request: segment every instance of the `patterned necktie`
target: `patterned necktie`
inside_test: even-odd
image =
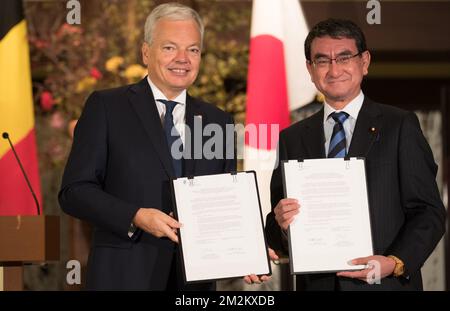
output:
[[[182,177],[182,158],[176,159],[174,158],[172,152],[172,144],[181,139],[179,134],[174,127],[173,115],[173,111],[175,107],[178,103],[173,101],[158,99],[162,103],[166,106],[166,111],[164,119],[164,123],[163,126],[170,152],[171,154],[174,171],[176,177]],[[174,128],[175,135],[170,134]]]
[[[330,141],[328,152],[328,158],[342,158],[346,156],[346,141],[345,132],[343,126],[343,124],[348,117],[349,117],[348,113],[344,112],[333,112],[328,116],[334,119],[335,123]]]

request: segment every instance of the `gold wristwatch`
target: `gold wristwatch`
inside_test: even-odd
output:
[[[393,275],[396,277],[402,276],[404,273],[404,262],[400,259],[397,257],[393,255],[389,255],[388,258],[392,258],[395,262],[395,266],[394,268]]]

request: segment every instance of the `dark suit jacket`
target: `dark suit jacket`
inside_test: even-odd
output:
[[[432,152],[421,131],[418,120],[414,113],[401,110],[391,106],[374,103],[366,97],[358,116],[348,153],[349,157],[366,157],[366,171],[374,253],[380,255],[395,255],[403,260],[406,268],[405,277],[397,278],[391,276],[381,280],[381,285],[368,285],[361,281],[347,278],[336,278],[335,274],[313,274],[297,277],[297,288],[311,290],[333,290],[337,281],[342,290],[371,290],[375,289],[390,290],[422,290],[420,269],[445,232],[445,210],[439,194],[435,179],[437,168],[433,158]],[[323,120],[323,109],[314,115],[285,129],[280,133],[279,146],[279,160],[298,159],[325,158]],[[266,232],[270,246],[280,250],[286,250],[286,242],[275,219],[273,211],[267,215]],[[271,199],[273,208],[284,196],[281,169],[280,165],[274,170],[271,182]],[[372,127],[377,130],[371,132]]]
[[[145,78],[139,83],[114,89],[95,92],[88,99],[81,117],[77,125],[72,148],[65,171],[59,196],[60,205],[65,212],[75,217],[86,220],[94,225],[95,229],[88,265],[87,289],[139,289],[164,290],[166,285],[174,253],[175,244],[166,238],[158,238],[139,230],[131,240],[128,235],[129,228],[136,211],[142,207],[156,208],[168,213],[172,210],[170,180],[174,175],[170,154],[161,122],[150,86]],[[186,102],[186,124],[192,129],[190,138],[195,137],[193,130],[194,116],[201,116],[203,127],[211,123],[219,124],[223,128],[228,124],[234,124],[230,115],[213,106],[188,96]],[[209,159],[202,158],[183,161],[183,171],[185,176],[192,176],[230,172],[236,169],[236,159]],[[234,137],[228,137],[224,140],[224,146],[234,148]],[[204,144],[208,137],[203,137]],[[189,135],[186,131],[186,141]]]

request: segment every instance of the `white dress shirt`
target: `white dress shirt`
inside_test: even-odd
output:
[[[185,123],[186,101],[186,97],[187,93],[184,89],[176,98],[172,100],[178,103],[175,107],[172,113],[175,127],[181,138],[184,146],[185,140]],[[148,76],[147,79],[152,91],[161,121],[163,123],[165,115],[166,109],[166,105],[157,100],[161,99],[164,100],[169,100],[156,86],[150,79]]]
[[[348,152],[354,130],[358,115],[363,103],[364,99],[364,95],[362,91],[360,91],[359,95],[350,102],[341,110],[336,110],[329,105],[325,101],[324,106],[324,118],[323,122],[324,126],[325,144],[325,153],[327,156],[330,141],[335,123],[333,118],[329,117],[331,113],[335,112],[339,112],[343,111],[349,114],[349,116],[342,125],[344,129],[346,138],[346,151]]]

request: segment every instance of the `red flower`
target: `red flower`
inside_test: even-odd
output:
[[[55,105],[55,101],[51,92],[47,91],[45,91],[41,93],[40,98],[40,105],[43,111],[50,111],[53,107]]]
[[[102,77],[102,73],[95,67],[93,67],[90,71],[90,76],[97,80],[101,79]]]
[[[57,32],[57,37],[66,36],[64,35],[73,34],[80,34],[83,32],[81,28],[76,26],[70,25],[66,23],[65,23],[63,24],[62,24]]]

